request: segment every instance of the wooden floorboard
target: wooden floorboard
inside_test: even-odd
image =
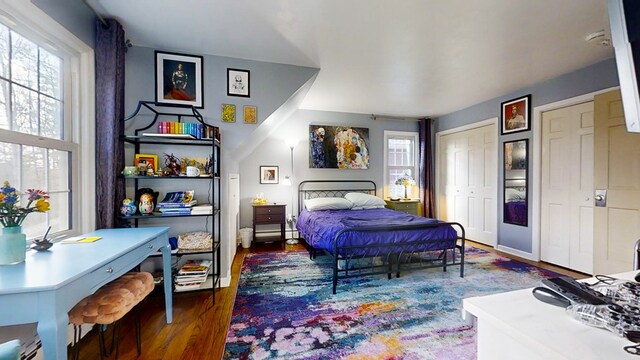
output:
[[[136,353],[134,318],[135,312],[128,314],[122,321],[119,359],[180,360],[221,359],[223,354],[227,330],[235,298],[242,261],[246,254],[259,252],[282,251],[281,244],[260,244],[249,249],[239,248],[232,265],[232,279],[230,287],[216,290],[215,306],[211,302],[211,291],[175,294],[173,298],[174,306],[174,322],[168,326],[165,321],[164,298],[161,291],[154,292],[141,304],[136,307],[142,326],[142,354],[138,357]],[[549,264],[530,261],[497,251],[490,247],[470,242],[474,246],[511,258],[577,278],[583,278],[587,275]],[[91,331],[80,343],[80,359],[98,359],[97,331]],[[286,245],[285,251],[305,250],[302,243],[297,245]]]

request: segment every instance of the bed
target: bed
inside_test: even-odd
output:
[[[301,181],[298,190],[298,214],[297,231],[309,246],[310,257],[315,258],[319,252],[330,254],[333,261],[333,281],[332,292],[336,293],[338,280],[358,276],[385,274],[391,279],[392,275],[400,276],[401,271],[437,267],[442,267],[445,272],[448,266],[460,265],[460,276],[464,277],[464,228],[459,224],[430,219],[384,208],[378,205],[355,210],[343,208],[334,209],[335,205],[310,211],[306,207],[311,201],[337,199],[348,197],[353,200],[357,194],[369,194],[360,197],[367,197],[382,200],[369,195],[376,195],[376,184],[372,181],[329,180]]]

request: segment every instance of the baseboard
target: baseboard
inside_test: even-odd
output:
[[[231,282],[231,278],[230,276],[220,277],[220,287],[229,287]]]
[[[538,259],[535,259],[534,255],[532,253],[528,253],[520,250],[515,249],[501,245],[497,245],[495,249],[509,254],[512,255],[532,261],[538,261]]]

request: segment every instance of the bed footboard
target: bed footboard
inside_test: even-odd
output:
[[[340,230],[334,238],[332,255],[333,259],[333,280],[332,291],[334,295],[337,290],[338,279],[384,274],[390,279],[395,272],[396,277],[400,276],[401,271],[440,267],[446,272],[447,266],[460,265],[460,277],[464,277],[465,231],[461,224],[454,222],[438,222],[425,224],[385,226],[355,227]],[[427,235],[423,238],[416,240],[414,236],[410,241],[403,234],[410,231],[426,231],[440,227],[449,227],[457,231],[456,236],[432,238]],[[355,245],[349,243],[349,236],[355,234],[370,233],[392,239],[388,242],[382,241],[378,243],[360,244]]]

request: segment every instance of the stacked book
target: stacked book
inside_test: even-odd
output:
[[[208,215],[213,214],[213,205],[211,204],[200,204],[202,205],[193,206],[191,209],[191,214],[194,215]]]
[[[185,191],[171,192],[167,193],[163,200],[159,202],[157,206],[159,211],[164,215],[190,215],[192,206],[198,202],[193,198],[194,194],[194,190]]]
[[[188,260],[179,270],[175,277],[175,291],[183,291],[199,289],[206,280],[212,263],[212,261],[210,260],[197,259],[199,260]]]

